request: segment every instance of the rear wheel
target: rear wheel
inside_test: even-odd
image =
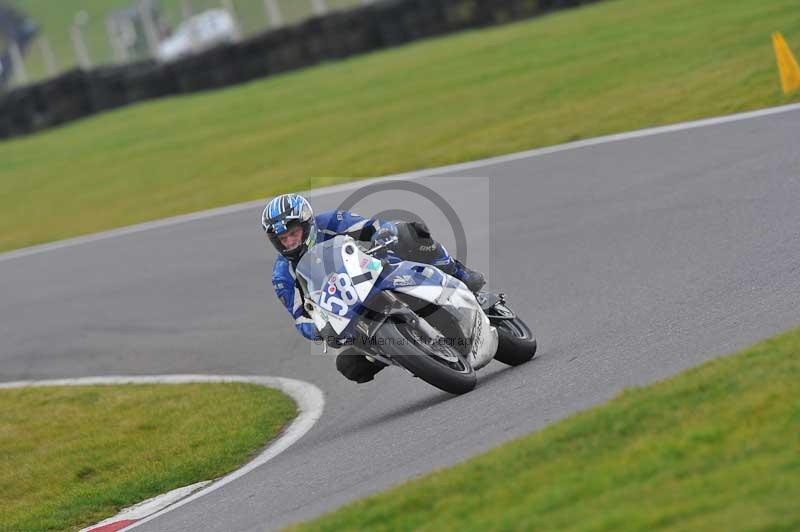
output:
[[[397,323],[388,320],[380,329],[377,334],[383,338],[383,352],[399,364],[424,381],[444,391],[454,394],[463,394],[475,388],[477,380],[474,370],[464,356],[447,342],[426,340],[417,327],[409,323]]]
[[[525,363],[532,359],[535,355],[537,347],[537,343],[528,326],[519,318],[497,320],[493,324],[497,330],[498,336],[498,348],[494,358],[499,361],[512,366],[516,366]]]

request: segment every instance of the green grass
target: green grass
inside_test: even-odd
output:
[[[105,20],[109,13],[134,6],[138,0],[5,0],[11,5],[32,17],[41,27],[40,34],[48,38],[59,65],[64,69],[77,65],[69,31],[77,12],[84,11],[89,15],[89,21],[83,33],[90,57],[95,65],[112,63],[113,55],[106,31]],[[243,35],[248,36],[266,30],[268,26],[263,0],[232,0]],[[278,0],[285,24],[295,23],[312,15],[311,0]],[[26,69],[30,79],[40,79],[46,77],[46,66],[41,52],[35,45],[26,56]],[[159,0],[162,14],[173,29],[183,20],[180,0]],[[190,0],[194,13],[221,7],[221,0]],[[339,9],[359,5],[359,0],[326,0],[330,9]]]
[[[671,379],[643,388],[628,390],[606,404],[574,416],[449,469],[445,469],[352,504],[292,530],[571,530],[594,531],[645,530],[751,530],[788,531],[800,528],[800,328],[731,356],[714,360]]]
[[[292,400],[278,391],[251,384],[188,384],[184,385],[148,385],[49,387],[0,390],[0,531],[76,530],[113,515],[120,509],[176,488],[219,477],[244,463],[278,433],[297,414]]]
[[[800,101],[800,95],[782,96],[770,39],[772,31],[782,30],[791,46],[800,54],[800,13],[794,0],[612,0],[511,25],[459,34],[213,92],[149,102],[28,137],[0,143],[0,251],[308,187],[314,177],[342,181],[469,160],[604,134]]]

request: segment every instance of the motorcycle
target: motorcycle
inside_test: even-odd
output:
[[[401,367],[430,384],[449,393],[462,394],[471,391],[477,384],[476,371],[485,366],[493,359],[514,366],[530,361],[536,353],[537,343],[528,326],[507,306],[504,294],[484,292],[475,295],[459,280],[428,264],[391,258],[390,247],[397,239],[391,239],[373,247],[344,235],[340,235],[309,248],[296,267],[297,278],[305,294],[304,307],[327,344],[349,345],[373,361]]]

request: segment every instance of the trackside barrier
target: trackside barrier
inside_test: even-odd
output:
[[[167,64],[148,61],[120,66],[70,71],[54,78],[13,90],[0,96],[0,139],[28,134],[94,114],[152,98],[214,89],[342,58],[444,34],[534,17],[551,11],[595,2],[600,0],[382,0],[346,11],[335,11],[295,25],[266,32],[235,44],[225,45]]]

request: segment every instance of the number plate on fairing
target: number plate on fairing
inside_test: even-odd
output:
[[[358,305],[368,297],[383,268],[381,262],[364,253],[350,237],[338,236],[323,243],[318,244],[309,250],[297,266],[297,274],[307,281],[308,297],[315,305],[310,305],[310,314],[317,328],[322,331],[329,322],[337,334],[342,332],[349,324]]]

